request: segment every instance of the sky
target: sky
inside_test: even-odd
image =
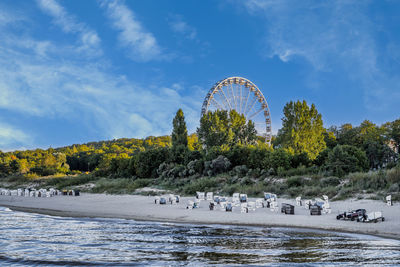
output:
[[[267,100],[271,113],[273,134],[280,128],[283,108],[288,101],[304,100],[315,104],[323,119],[325,127],[347,123],[358,125],[366,118],[379,125],[400,118],[400,1],[389,0],[375,1],[329,1],[193,0],[183,1],[137,0],[123,1],[1,0],[0,5],[0,150],[5,151],[38,148],[58,147],[67,145],[120,138],[138,138],[171,134],[172,120],[179,107],[184,111],[189,133],[195,132],[199,122],[202,102],[208,91],[217,81],[230,76],[243,76],[258,86]]]

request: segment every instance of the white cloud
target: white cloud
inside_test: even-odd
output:
[[[3,150],[6,151],[13,149],[20,148],[22,143],[23,144],[27,145],[26,144],[30,143],[30,139],[29,136],[19,129],[16,128],[5,123],[0,122],[0,145]]]
[[[337,75],[343,75],[357,84],[364,90],[363,96],[366,109],[371,110],[393,108],[400,100],[400,77],[398,73],[388,74],[386,66],[381,64],[381,57],[388,57],[381,53],[377,46],[377,37],[378,27],[368,14],[370,1],[277,1],[251,0],[243,2],[250,14],[263,16],[265,20],[266,35],[264,40],[266,44],[263,54],[268,57],[278,56],[284,63],[297,59],[304,59],[311,64],[316,72],[329,72],[336,71]]]
[[[192,40],[196,39],[197,33],[196,29],[183,20],[182,16],[178,15],[171,15],[168,20],[169,25],[174,32],[177,33],[182,34],[186,38]]]
[[[136,137],[145,137],[149,135],[159,135],[170,134],[172,127],[171,121],[177,109],[182,108],[186,115],[189,131],[194,131],[198,123],[201,104],[202,99],[194,99],[180,95],[185,86],[178,83],[173,83],[169,86],[160,86],[149,83],[145,87],[126,78],[109,72],[102,64],[82,64],[79,53],[70,55],[68,60],[60,61],[56,50],[44,57],[40,56],[41,52],[37,50],[37,46],[44,42],[50,47],[56,46],[50,41],[38,41],[31,39],[18,38],[21,43],[29,44],[21,48],[10,42],[0,43],[0,108],[30,117],[62,119],[74,122],[78,121],[87,127],[99,132],[105,138]]]
[[[80,45],[77,49],[85,52],[89,52],[95,55],[101,54],[100,45],[100,39],[97,33],[86,25],[82,23],[77,22],[75,17],[69,14],[68,13],[63,6],[62,6],[55,0],[37,0],[38,5],[42,10],[53,18],[54,23],[60,27],[65,33],[69,33],[78,34],[80,39]]]
[[[128,48],[130,58],[135,61],[146,61],[162,59],[161,49],[157,43],[156,39],[152,33],[145,30],[140,22],[129,8],[120,1],[103,1],[101,5],[106,9],[106,13],[112,22],[114,28],[119,31],[119,40],[122,46]]]

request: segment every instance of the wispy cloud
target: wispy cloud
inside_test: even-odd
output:
[[[19,129],[16,128],[6,123],[4,123],[0,121],[0,147],[5,151],[19,149],[23,148],[23,146],[29,145],[30,141],[30,140],[29,136]]]
[[[77,22],[77,20],[74,16],[69,14],[63,6],[56,0],[36,0],[39,6],[45,13],[49,15],[53,18],[53,22],[58,26],[66,33],[78,34],[79,36],[80,45],[77,49],[85,52],[89,52],[92,54],[98,54],[102,52],[99,49],[100,43],[100,39],[97,33],[93,30],[83,23]]]
[[[268,57],[278,56],[284,63],[297,59],[304,59],[311,64],[316,72],[326,72],[339,71],[338,75],[343,75],[364,88],[364,100],[366,109],[382,109],[394,107],[400,100],[400,74],[389,74],[386,70],[387,66],[380,59],[382,55],[377,47],[377,38],[378,27],[368,14],[370,2],[366,1],[285,1],[251,0],[244,2],[240,2],[241,7],[244,4],[250,14],[263,16],[265,20],[266,35],[264,40],[266,44],[263,54]]]
[[[106,9],[107,15],[112,22],[113,27],[120,32],[118,36],[121,46],[122,46],[128,49],[128,54],[132,60],[146,62],[144,61],[158,60],[163,58],[161,49],[158,44],[156,39],[153,34],[145,29],[140,21],[135,16],[132,10],[131,10],[121,1],[103,1],[100,5]]]
[[[197,36],[197,30],[186,22],[181,15],[175,15],[177,14],[173,15],[169,15],[168,21],[169,25],[173,32],[183,35],[186,38],[191,40],[195,40]]]
[[[195,88],[178,83],[173,83],[168,86],[150,82],[144,85],[122,75],[115,74],[113,68],[101,63],[107,60],[101,57],[93,63],[88,60],[82,60],[81,53],[71,49],[65,58],[65,49],[57,49],[58,45],[51,40],[43,40],[32,37],[27,31],[22,34],[9,29],[0,29],[0,96],[0,109],[4,112],[11,112],[27,118],[32,118],[66,120],[74,124],[78,121],[87,127],[84,131],[90,129],[99,133],[100,138],[143,137],[150,135],[162,135],[171,133],[171,121],[177,109],[182,108],[186,115],[189,131],[194,131],[198,122],[201,98],[193,99],[181,94]],[[12,127],[5,121],[0,126],[0,148],[4,150],[26,146],[32,147],[23,127],[19,129]]]

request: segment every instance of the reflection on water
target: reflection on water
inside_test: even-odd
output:
[[[400,264],[400,241],[362,235],[354,235],[319,231],[284,228],[271,228],[228,226],[215,225],[207,226],[144,222],[115,219],[93,219],[67,218],[11,211],[0,207],[0,266],[63,265],[152,265],[159,266],[172,265],[233,265],[237,264],[276,265],[288,265],[309,263],[317,265],[324,264],[389,264],[396,265]]]

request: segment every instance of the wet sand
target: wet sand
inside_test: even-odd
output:
[[[195,198],[183,197],[178,205],[164,205],[154,204],[154,197],[127,195],[85,194],[77,197],[67,196],[57,196],[50,198],[43,198],[8,196],[0,196],[0,206],[8,207],[14,210],[60,216],[83,217],[94,217],[117,218],[152,221],[203,224],[223,224],[274,227],[272,226],[310,228],[334,231],[367,234],[400,239],[400,204],[396,203],[392,206],[388,206],[383,201],[369,200],[351,200],[331,202],[332,213],[319,216],[311,216],[304,207],[295,206],[295,215],[280,214],[280,203],[287,203],[295,205],[295,200],[278,198],[279,212],[274,212],[266,208],[259,208],[254,212],[240,213],[240,206],[232,212],[225,212],[218,209],[211,212],[208,207],[208,201],[202,201],[199,209],[186,210],[187,201]],[[368,212],[375,211],[382,211],[385,218],[385,222],[371,223],[364,223],[353,221],[336,220],[336,215],[340,212],[363,208]]]

